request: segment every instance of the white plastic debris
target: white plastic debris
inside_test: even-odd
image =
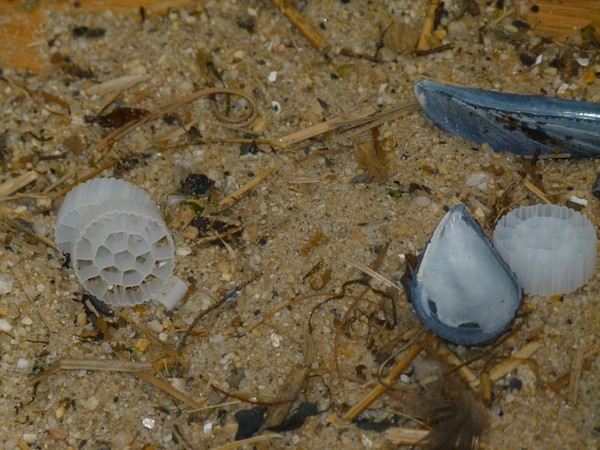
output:
[[[575,210],[562,206],[538,204],[533,206],[517,208],[501,218],[494,231],[494,245],[516,276],[520,284],[527,293],[535,295],[556,295],[573,291],[588,281],[593,274],[596,262],[597,245],[595,228],[587,218]]]
[[[158,208],[145,191],[125,181],[112,178],[101,178],[91,180],[77,187],[67,194],[57,216],[55,231],[55,240],[62,253],[70,253],[75,273],[81,283],[88,291],[101,300],[112,305],[133,305],[157,298],[172,277],[174,266],[174,243],[170,232],[161,216]],[[165,298],[172,307],[172,297],[164,294]]]
[[[186,283],[178,277],[173,276],[168,282],[166,286],[159,292],[157,296],[157,300],[165,306],[169,310],[173,310],[175,306],[186,294],[188,290],[188,287]]]
[[[588,204],[588,203],[587,199],[581,198],[574,196],[572,196],[568,199],[572,202],[582,206],[587,206]]]

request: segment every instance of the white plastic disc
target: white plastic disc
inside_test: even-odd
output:
[[[158,207],[142,189],[124,181],[111,178],[92,179],[68,193],[58,213],[55,230],[55,240],[60,250],[70,254],[76,276],[85,288],[100,300],[113,305],[135,305],[155,298],[171,279],[174,267],[174,245],[172,236],[161,216]]]
[[[595,269],[597,250],[597,241],[595,229],[591,222],[579,212],[564,206],[539,204],[532,206],[517,208],[501,218],[494,231],[494,245],[516,276],[520,284],[527,293],[535,295],[556,295],[573,291],[589,280]]]

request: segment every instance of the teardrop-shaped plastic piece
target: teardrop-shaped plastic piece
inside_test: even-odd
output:
[[[453,343],[469,346],[482,344],[493,339],[503,332],[514,318],[521,302],[522,294],[516,278],[491,243],[475,220],[471,217],[463,205],[458,205],[449,211],[436,228],[421,257],[412,281],[411,296],[415,311],[424,324],[439,336]]]

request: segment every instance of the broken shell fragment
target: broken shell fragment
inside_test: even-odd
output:
[[[535,295],[557,295],[573,291],[588,281],[594,273],[597,251],[597,241],[595,228],[587,218],[575,210],[562,206],[539,204],[537,205],[517,208],[501,218],[494,231],[494,243],[499,252],[516,275],[525,292]]]
[[[475,220],[471,217],[463,205],[458,205],[449,211],[438,225],[424,250],[412,280],[411,293],[413,307],[423,323],[442,338],[454,343],[469,346],[482,344],[493,339],[503,332],[513,320],[521,302],[521,290],[514,275],[500,256]]]

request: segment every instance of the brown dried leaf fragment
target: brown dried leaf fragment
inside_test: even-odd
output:
[[[95,116],[84,116],[87,123],[94,123],[105,128],[118,128],[130,122],[144,117],[149,114],[149,111],[144,109],[127,107],[120,108],[116,108],[109,113],[104,115]]]
[[[315,232],[305,245],[302,246],[299,250],[300,255],[305,256],[311,252],[312,250],[328,240],[327,236],[325,234],[321,228],[318,228]]]
[[[368,171],[371,177],[378,183],[382,184],[386,182],[388,178],[387,163],[384,156],[379,154],[368,142],[362,142],[360,143],[356,143],[355,148],[355,157],[360,167]]]
[[[406,23],[394,21],[384,32],[382,41],[385,47],[397,53],[406,53],[414,51],[420,36],[420,31],[412,25]]]

